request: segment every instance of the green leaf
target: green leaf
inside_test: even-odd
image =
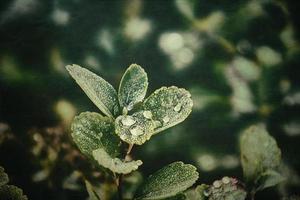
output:
[[[117,93],[113,87],[106,81],[102,78],[90,71],[77,65],[73,64],[74,65],[70,65],[66,66],[66,68],[77,83],[91,100],[105,115],[112,117],[118,115],[119,111],[119,107]]]
[[[85,183],[87,191],[89,196],[89,200],[101,200],[99,196],[95,191],[93,187],[89,181],[85,180]]]
[[[244,175],[247,181],[252,181],[256,180],[259,176],[267,170],[272,169],[278,167],[281,161],[281,152],[277,145],[276,141],[273,137],[269,135],[265,128],[261,126],[252,126],[245,130],[241,136],[240,141],[241,158],[241,162],[243,170]]]
[[[209,186],[205,184],[200,184],[202,185],[199,185],[194,189],[189,190],[185,192],[185,195],[187,200],[206,200],[208,197],[204,195],[207,190],[208,190]]]
[[[169,197],[174,196],[190,187],[195,183],[198,178],[198,173],[193,165],[187,164],[182,163],[184,162],[174,162],[164,167],[156,172],[152,175],[148,177],[144,183],[140,186],[136,194],[136,199],[160,199]]]
[[[152,117],[156,125],[154,132],[155,134],[175,125],[185,120],[191,112],[193,104],[190,93],[186,90],[182,88],[178,88],[174,86],[169,87],[163,87],[157,90],[146,99],[143,106],[144,110],[151,111],[153,117]]]
[[[140,145],[144,143],[145,141],[149,140],[151,136],[154,132],[154,124],[152,119],[151,112],[147,111],[142,111],[138,112],[133,114],[134,115],[129,115],[119,116],[115,121],[115,129],[116,133],[121,139],[122,140],[130,144],[135,144]]]
[[[258,186],[257,190],[262,190],[266,188],[274,186],[286,180],[281,174],[273,170],[267,170],[266,172],[262,173],[258,180]]]
[[[142,102],[146,94],[148,86],[148,80],[147,75],[143,68],[136,64],[132,64],[126,71],[123,76],[120,83],[118,95],[120,104],[121,107],[125,107],[128,111],[132,109],[134,105],[140,102]]]
[[[114,133],[114,122],[108,117],[103,116],[98,113],[90,112],[84,112],[75,117],[71,127],[73,140],[79,148],[83,154],[92,159],[93,160],[92,151],[100,148],[104,148],[106,152],[110,155],[114,157],[119,155],[120,149],[120,145],[121,141],[119,139]]]
[[[4,185],[0,187],[0,199],[3,200],[28,200],[28,199],[26,195],[23,195],[23,190],[15,186],[11,185]]]
[[[93,151],[93,156],[95,160],[97,160],[100,165],[111,170],[112,171],[116,173],[123,174],[127,174],[137,169],[138,169],[139,166],[142,165],[142,161],[141,160],[133,161],[123,161],[118,158],[112,158],[103,148],[99,148],[99,149]]]
[[[0,187],[8,183],[9,181],[8,175],[5,173],[4,168],[0,166]]]

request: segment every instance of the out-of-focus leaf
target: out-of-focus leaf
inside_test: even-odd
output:
[[[286,179],[282,175],[274,170],[267,170],[266,172],[262,173],[258,180],[258,185],[259,185],[257,190],[262,190],[266,188],[274,186],[284,181]]]
[[[121,108],[122,107],[126,107],[127,110],[131,110],[136,103],[143,101],[144,98],[146,94],[148,86],[148,80],[147,75],[143,68],[140,66],[136,64],[132,64],[126,71],[123,76],[120,83],[118,95]]]
[[[152,119],[152,115],[150,111],[142,111],[135,113],[132,115],[119,116],[115,121],[115,129],[116,133],[121,139],[122,140],[130,144],[135,144],[140,145],[144,143],[145,141],[149,140],[151,136],[154,132],[154,124]]]
[[[209,186],[205,184],[200,184],[202,185],[198,185],[195,189],[191,189],[185,192],[186,199],[189,200],[205,200],[209,197],[205,196],[206,192],[206,191],[209,187]]]
[[[0,166],[0,187],[8,183],[9,181],[8,175],[5,173],[4,168]]]
[[[123,174],[127,174],[137,169],[138,169],[139,166],[142,165],[142,161],[141,160],[133,161],[123,161],[118,158],[112,158],[103,148],[99,148],[99,149],[93,151],[93,156],[95,160],[97,160],[100,165],[111,170],[112,171],[116,173]]]
[[[278,167],[281,161],[281,152],[277,145],[276,141],[273,137],[269,135],[265,128],[261,126],[252,126],[244,131],[241,136],[240,141],[241,161],[244,175],[247,181],[253,181],[259,177],[263,173],[267,170],[272,169]]]
[[[143,180],[143,175],[138,171],[133,171],[133,172],[123,177],[123,185],[122,183],[123,191],[123,198],[126,199],[134,199],[134,195],[139,186],[142,184]]]
[[[190,93],[186,90],[182,88],[178,88],[174,86],[169,87],[163,87],[157,90],[146,99],[143,106],[145,110],[152,112],[152,119],[154,120],[155,126],[154,134],[158,133],[181,122],[185,120],[191,112],[193,104]]]
[[[28,199],[26,195],[23,195],[23,190],[15,186],[11,185],[4,185],[0,187],[0,199],[3,200],[28,200]]]
[[[175,3],[176,6],[180,13],[187,18],[191,20],[194,19],[195,15],[194,17],[194,12],[193,7],[194,9],[194,2],[196,1],[186,0],[176,0]]]
[[[140,186],[135,196],[137,200],[138,199],[159,199],[171,197],[185,190],[193,185],[197,180],[199,175],[194,166],[189,164],[185,164],[182,162],[174,162],[164,167],[148,177],[144,183]]]
[[[114,157],[119,155],[120,149],[120,141],[118,137],[114,133],[114,125],[113,121],[109,118],[103,116],[98,113],[90,112],[84,112],[75,117],[71,127],[73,139],[83,154],[90,158],[93,158],[92,151],[100,148],[104,148],[106,152],[110,155]]]
[[[73,64],[74,65],[70,65],[66,66],[66,68],[77,83],[91,100],[104,114],[111,117],[116,116],[119,112],[119,107],[117,93],[113,87],[112,85],[111,85],[106,81],[102,78],[90,71],[77,65]]]
[[[89,181],[85,180],[85,183],[86,187],[89,197],[88,199],[91,200],[101,200],[98,194],[94,191],[93,187]]]

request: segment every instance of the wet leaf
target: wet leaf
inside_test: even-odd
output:
[[[109,155],[103,148],[99,148],[99,149],[93,151],[93,156],[95,160],[97,160],[100,165],[111,170],[112,171],[116,173],[123,174],[127,174],[137,169],[138,169],[139,166],[142,165],[142,161],[141,160],[133,161],[123,161],[118,158],[114,158]]]
[[[135,113],[132,115],[127,115],[119,116],[115,121],[115,129],[116,133],[121,139],[122,140],[130,144],[135,144],[140,145],[144,143],[145,141],[149,140],[154,131],[154,126],[151,114],[149,114],[149,111],[142,111]]]
[[[269,135],[265,128],[261,126],[252,126],[244,131],[240,139],[241,160],[244,176],[249,181],[253,181],[258,178],[261,174],[270,169],[273,169],[278,167],[281,161],[281,152],[277,145],[276,141],[273,137]]]
[[[117,93],[113,87],[112,85],[111,85],[106,81],[102,78],[90,71],[77,65],[73,64],[74,65],[70,65],[66,66],[66,68],[77,83],[91,100],[104,114],[111,117],[115,116],[119,113],[119,109]]]
[[[26,195],[23,195],[23,190],[15,186],[11,185],[4,185],[0,187],[0,199],[3,200],[28,200],[28,199]]]
[[[8,183],[9,181],[8,175],[5,173],[4,168],[0,166],[0,187]]]
[[[118,95],[121,108],[122,107],[126,107],[127,111],[131,110],[136,103],[143,101],[144,98],[146,94],[148,86],[148,80],[147,75],[143,68],[136,64],[132,64],[126,71],[123,76],[120,83]]]
[[[93,188],[93,187],[89,181],[85,180],[85,183],[87,191],[89,196],[88,200],[101,200],[101,199],[98,194],[97,194]]]
[[[257,190],[262,190],[266,188],[274,186],[284,181],[285,181],[285,179],[281,174],[274,170],[267,170],[266,172],[262,173],[258,180],[258,185],[259,185]]]
[[[182,162],[174,162],[164,167],[153,174],[149,176],[139,189],[136,195],[136,199],[158,199],[167,198],[175,195],[185,190],[190,187],[195,183],[198,178],[198,173],[195,167],[189,164],[185,164]]]
[[[156,125],[155,127],[154,134],[158,133],[181,122],[185,120],[191,112],[193,104],[190,93],[186,90],[182,88],[178,88],[174,86],[169,87],[163,87],[157,90],[146,99],[143,106],[144,110],[151,111],[152,115],[152,119],[153,119]]]
[[[84,112],[75,117],[71,127],[73,140],[79,148],[83,154],[90,158],[93,158],[92,151],[100,148],[104,148],[107,153],[112,156],[116,156],[119,155],[120,149],[120,141],[118,137],[114,133],[114,123],[110,118],[102,116],[101,114],[92,112]]]

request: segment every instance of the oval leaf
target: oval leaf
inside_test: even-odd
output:
[[[146,94],[148,86],[148,80],[147,75],[143,68],[136,64],[132,64],[126,71],[123,76],[120,83],[118,95],[121,107],[125,107],[128,111],[132,109],[134,105],[143,100]]]
[[[257,190],[262,190],[266,188],[274,186],[284,181],[285,181],[285,179],[281,174],[274,170],[267,170],[266,172],[262,173],[258,180],[258,186]]]
[[[140,145],[144,143],[145,141],[149,140],[154,131],[154,126],[152,118],[152,115],[150,111],[142,111],[135,113],[132,115],[123,115],[118,117],[115,121],[115,129],[116,133],[121,139],[122,140],[130,144],[135,144]]]
[[[159,125],[155,128],[154,133],[155,134],[175,125],[185,120],[191,112],[193,104],[190,93],[186,90],[182,88],[178,88],[174,86],[169,87],[163,87],[157,90],[146,99],[143,106],[145,111],[146,110],[152,111],[153,119]]]
[[[271,137],[263,126],[252,126],[245,130],[241,136],[240,140],[241,160],[243,171],[245,177],[248,181],[252,181],[258,178],[264,172],[269,169],[273,169],[279,166],[281,159],[281,152],[275,140],[272,136]]]
[[[126,162],[121,160],[118,158],[112,158],[103,148],[99,148],[99,149],[93,151],[93,156],[95,160],[97,160],[100,165],[111,170],[112,171],[116,173],[123,174],[127,174],[137,169],[138,169],[139,166],[142,165],[142,161],[140,160],[134,161],[130,161]]]
[[[90,71],[77,65],[73,64],[74,65],[70,65],[66,66],[66,68],[77,83],[91,100],[104,114],[111,117],[116,116],[119,112],[119,108],[117,94],[114,88],[106,81],[102,78]]]
[[[149,176],[139,189],[136,195],[136,199],[160,199],[170,197],[175,195],[185,190],[190,187],[195,183],[198,178],[198,173],[195,167],[189,164],[185,164],[182,162],[174,162],[164,167],[153,174],[153,175]]]
[[[97,149],[101,147],[105,149],[110,156],[117,156],[120,151],[120,141],[118,137],[114,133],[114,125],[113,121],[109,118],[103,116],[98,113],[90,112],[84,112],[75,117],[71,127],[72,133],[72,138],[83,154],[90,158],[93,158],[92,151]]]

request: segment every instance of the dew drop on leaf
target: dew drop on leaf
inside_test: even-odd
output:
[[[136,122],[133,117],[129,116],[125,116],[127,117],[122,118],[121,123],[122,121],[122,124],[126,126],[130,126],[136,123]]]
[[[170,119],[168,116],[165,116],[163,119],[164,124],[165,123],[168,123]]]
[[[174,107],[174,111],[179,112],[181,109],[182,105],[183,104],[179,103]]]
[[[142,130],[141,128],[137,126],[138,127],[135,127],[131,129],[130,128],[130,133],[135,136],[138,136],[144,134],[143,128]]]
[[[144,110],[143,115],[146,119],[151,119],[152,117],[152,112],[150,111],[145,111]]]

